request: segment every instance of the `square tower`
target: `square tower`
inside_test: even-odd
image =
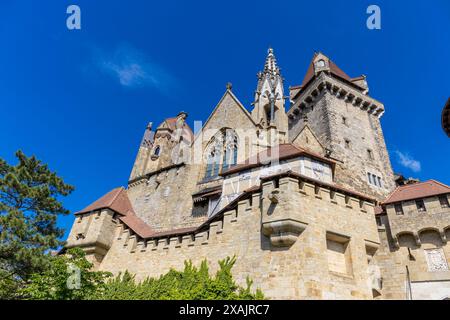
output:
[[[365,76],[351,78],[327,57],[321,53],[315,53],[302,84],[290,88],[290,97],[292,105],[288,112],[289,122],[289,137],[294,140],[304,127],[308,125],[326,149],[326,155],[338,162],[335,173],[335,182],[342,185],[382,200],[394,189],[395,185],[393,173],[381,126],[380,119],[384,112],[383,104],[369,96],[369,90]]]

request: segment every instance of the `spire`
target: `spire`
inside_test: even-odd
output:
[[[154,134],[152,130],[152,126],[153,126],[152,122],[149,122],[144,133],[143,138],[141,144],[141,146],[146,147],[151,147],[153,142],[153,138]]]
[[[255,93],[254,108],[252,111],[252,116],[255,122],[263,128],[275,128],[280,131],[287,132],[287,118],[285,114],[284,101],[284,95],[283,80],[273,49],[269,47],[263,70],[257,74],[258,81]]]
[[[275,56],[272,48],[270,47],[269,47],[264,68],[264,73],[269,74],[273,76],[280,75],[280,69],[277,65],[276,57]]]
[[[280,84],[283,88],[283,79],[281,76],[280,68],[278,67],[276,59],[273,48],[269,47],[266,58],[263,71],[257,74],[258,79],[258,83],[256,93],[257,93],[257,97],[255,97],[255,102],[258,100],[258,95],[265,93],[262,91],[268,91],[269,94],[275,94],[275,91],[277,91],[277,88]],[[270,86],[263,86],[267,84]]]

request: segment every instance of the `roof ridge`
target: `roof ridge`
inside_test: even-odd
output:
[[[117,198],[121,193],[121,192],[125,190],[122,186],[120,187],[118,187],[112,190],[114,193],[117,189],[118,191],[114,196],[109,203],[110,206],[112,206],[117,199]]]
[[[388,196],[382,203],[388,202],[393,196],[400,188],[402,186],[397,186]]]
[[[449,189],[450,189],[450,186],[447,185],[439,181],[432,179],[427,180],[429,181],[433,181],[431,182],[437,183],[437,184]]]
[[[430,179],[425,181],[406,185],[399,186],[381,203],[384,205],[397,202],[417,199],[424,198],[450,193],[450,187],[440,182],[433,179]]]

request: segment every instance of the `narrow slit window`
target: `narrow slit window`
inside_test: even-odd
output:
[[[350,140],[346,139],[345,142],[345,146],[348,150],[349,148],[350,150],[351,144]]]
[[[442,195],[444,196],[439,196],[439,201],[442,208],[449,208],[450,206],[448,199],[446,195]]]
[[[426,208],[423,200],[421,199],[415,201],[417,209],[420,212],[425,212],[426,210]]]
[[[403,204],[399,203],[394,205],[396,214],[398,215],[402,215],[404,214],[402,205]]]

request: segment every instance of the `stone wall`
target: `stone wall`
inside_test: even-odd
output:
[[[295,137],[307,123],[324,147],[332,151],[331,156],[339,161],[336,167],[336,182],[358,191],[375,197],[382,201],[395,187],[393,174],[380,123],[379,114],[370,111],[370,107],[356,106],[347,97],[356,95],[357,91],[340,82],[323,74],[310,85],[309,91],[316,92],[316,96],[312,98],[308,91],[301,95],[289,112],[290,118],[290,137]],[[382,179],[382,187],[376,186],[369,183],[367,174],[369,172],[378,176]],[[324,85],[319,91],[318,86],[325,81],[332,81],[332,87],[328,88]],[[371,98],[367,97],[373,104],[380,104]],[[345,94],[341,94],[341,89],[336,88],[345,88]],[[308,99],[312,99],[309,103],[304,101]]]
[[[370,284],[366,247],[368,242],[377,246],[379,240],[374,219],[373,204],[362,202],[358,199],[337,192],[331,196],[328,189],[318,187],[306,181],[301,182],[291,178],[281,178],[274,186],[279,185],[279,190],[284,193],[283,204],[295,205],[299,209],[290,213],[291,218],[303,221],[307,226],[290,246],[274,246],[268,237],[261,233],[261,218],[267,214],[261,205],[262,196],[272,189],[253,193],[250,198],[239,201],[235,209],[225,212],[218,221],[214,221],[204,231],[191,235],[156,239],[140,240],[128,229],[118,223],[114,236],[114,242],[100,265],[100,270],[107,270],[116,274],[128,270],[137,275],[137,279],[141,280],[148,276],[157,276],[166,272],[171,268],[182,269],[184,261],[190,259],[197,265],[205,258],[210,262],[211,272],[217,271],[217,261],[233,255],[238,256],[233,272],[238,282],[244,286],[247,275],[253,279],[256,287],[261,288],[269,298],[283,299],[372,299]],[[351,272],[347,274],[330,272],[327,254],[327,241],[329,233],[346,237],[348,241],[348,258],[351,263]],[[284,219],[284,206],[280,202],[280,209],[272,212],[272,219]]]
[[[198,174],[199,166],[193,165],[179,165],[181,166],[170,167],[146,178],[144,178],[130,185],[127,191],[130,200],[137,215],[155,231],[164,231],[173,229],[189,227],[200,224],[205,218],[204,216],[192,215],[192,208],[193,206],[192,195],[197,189],[196,178]]]
[[[387,215],[382,216],[383,225],[380,229],[381,246],[375,257],[376,263],[381,267],[383,278],[383,297],[387,299],[403,299],[410,298],[411,290],[413,299],[421,299],[436,297],[430,294],[436,289],[441,294],[445,293],[450,296],[450,290],[448,284],[450,280],[450,246],[447,242],[450,236],[450,208],[442,208],[437,197],[429,197],[423,199],[427,209],[426,213],[418,211],[413,200],[403,202],[404,215],[397,215],[393,204],[387,205]],[[411,288],[407,285],[408,281],[412,283]]]

